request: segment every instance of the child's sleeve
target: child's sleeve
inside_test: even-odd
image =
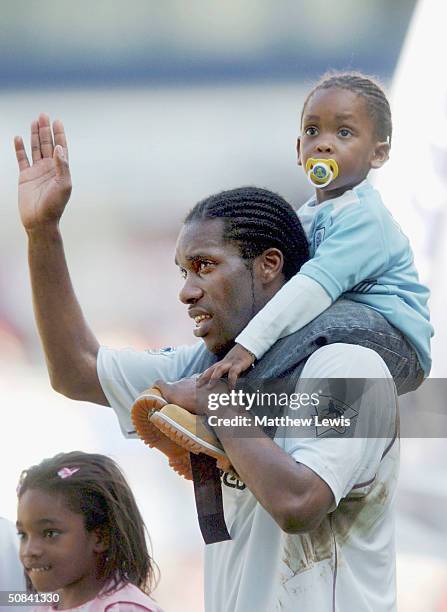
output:
[[[319,283],[304,275],[298,273],[284,285],[257,315],[253,318],[245,329],[237,336],[236,341],[255,355],[259,359],[279,338],[290,334],[300,329],[318,316],[331,305],[332,301],[328,294]]]
[[[299,330],[322,313],[343,293],[348,291],[361,281],[378,276],[389,264],[389,252],[383,236],[382,221],[367,206],[356,204],[334,211],[331,221],[325,228],[326,235],[312,258],[302,266],[300,272],[285,284],[237,337],[235,341],[251,352],[259,359],[280,338]]]
[[[325,289],[333,302],[342,294],[350,290],[363,280],[370,279],[376,280],[389,267],[390,259],[390,249],[388,243],[385,239],[384,218],[379,212],[366,204],[358,203],[333,211],[331,223],[326,230],[326,235],[317,249],[313,258],[307,262],[301,267],[300,272],[317,282]]]

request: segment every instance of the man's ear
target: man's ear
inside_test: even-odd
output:
[[[385,162],[389,159],[390,145],[388,142],[377,142],[374,148],[370,164],[371,168],[377,169],[383,166]]]
[[[97,527],[93,532],[95,539],[93,551],[97,553],[102,553],[106,552],[109,548],[110,544],[110,535],[107,529]]]
[[[297,155],[297,165],[300,166],[302,165],[300,150],[300,142],[301,140],[299,136],[297,139],[296,147]]]
[[[259,273],[259,278],[262,284],[268,284],[275,280],[282,272],[284,260],[282,252],[278,249],[274,248],[269,248],[262,253],[258,258],[257,264]]]

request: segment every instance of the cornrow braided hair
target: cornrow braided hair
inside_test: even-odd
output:
[[[376,136],[380,141],[387,142],[391,145],[392,133],[392,121],[390,105],[382,87],[374,78],[359,72],[339,72],[335,71],[326,73],[307,96],[303,105],[303,110],[301,116],[301,122],[307,103],[316,91],[333,88],[338,88],[348,90],[363,97],[366,101],[367,107],[371,117],[375,124]]]
[[[255,187],[241,187],[212,195],[197,203],[185,218],[185,224],[197,220],[216,219],[223,219],[225,224],[223,237],[225,241],[237,243],[243,259],[250,262],[269,248],[276,248],[282,252],[284,260],[282,271],[287,281],[296,274],[309,257],[307,240],[303,229],[295,211],[282,197],[277,194],[267,190]]]
[[[156,566],[148,550],[144,523],[131,490],[118,465],[108,456],[75,451],[56,455],[22,472],[18,489],[19,500],[28,489],[38,490],[54,495],[60,495],[68,510],[83,516],[85,529],[89,531],[99,528],[108,545],[100,572],[105,584],[111,584],[107,592],[113,591],[121,582],[129,582],[149,594],[156,581]],[[27,576],[27,589],[34,591],[31,582]]]

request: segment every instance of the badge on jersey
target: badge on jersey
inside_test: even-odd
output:
[[[324,239],[325,233],[325,227],[323,226],[318,228],[317,228],[314,235],[314,251],[316,251],[317,250]]]
[[[356,419],[358,415],[358,410],[338,399],[331,396],[319,395],[319,403],[315,408],[316,412],[315,421],[316,437],[353,437],[355,431]]]
[[[163,347],[165,348],[155,349],[148,349],[146,352],[153,355],[167,355],[175,352],[177,348],[173,347]]]

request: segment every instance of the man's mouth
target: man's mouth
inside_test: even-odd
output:
[[[199,314],[193,317],[195,323],[195,327],[193,332],[196,337],[202,337],[207,334],[211,325],[212,316],[208,314]]]
[[[206,314],[201,314],[194,317],[194,320],[196,324],[196,327],[199,326],[201,322],[207,319],[210,319],[211,317],[210,315]]]

